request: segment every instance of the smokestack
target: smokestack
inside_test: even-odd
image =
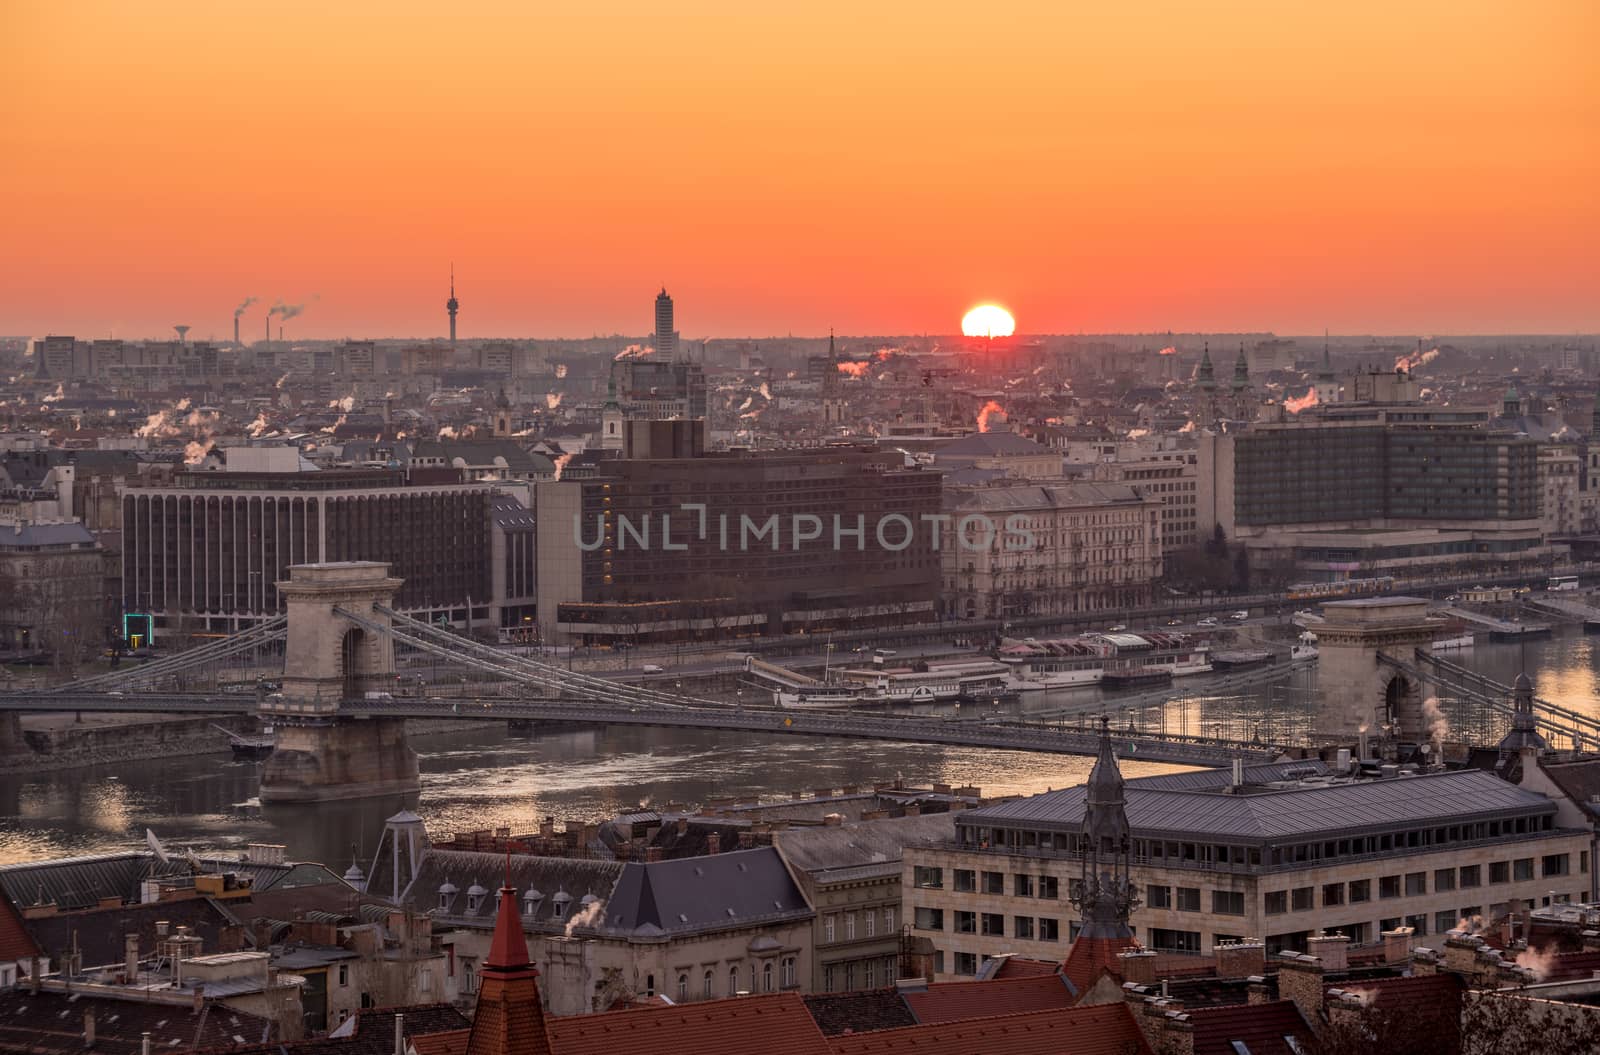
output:
[[[151,1037],[150,1032],[146,1031],[141,1034],[141,1047],[140,1049],[141,1055],[151,1055]]]
[[[127,933],[125,937],[125,972],[129,984],[133,984],[137,980],[140,956],[139,955],[139,935],[135,933]]]
[[[279,331],[279,341],[282,342],[284,335],[284,328],[282,324],[280,324]]]
[[[264,321],[265,325],[265,343],[271,343],[271,312],[269,311],[266,316]]]
[[[234,343],[236,347],[240,345],[240,327],[239,316],[235,314],[234,321]]]
[[[394,1055],[407,1055],[404,1041],[404,1014],[397,1013],[394,1017]]]

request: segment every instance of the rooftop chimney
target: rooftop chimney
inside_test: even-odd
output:
[[[93,1048],[96,1043],[96,1026],[94,1010],[90,1008],[84,1010],[84,1048]]]
[[[127,933],[125,937],[125,971],[127,979],[130,984],[137,980],[139,965],[139,935],[135,933]]]
[[[406,1055],[406,1050],[404,1038],[404,1014],[397,1013],[394,1017],[394,1055]]]
[[[710,856],[720,853],[720,833],[713,831],[707,837],[707,852]]]

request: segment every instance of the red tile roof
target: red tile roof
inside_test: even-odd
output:
[[[29,935],[16,911],[5,897],[0,896],[0,962],[13,962],[19,960],[32,958],[38,951],[38,947]]]
[[[1029,959],[1015,956],[1006,956],[994,975],[995,979],[1004,979],[1029,976],[1054,975],[1059,971],[1061,966],[1058,962]]]
[[[1549,960],[1549,972],[1542,980],[1549,981],[1557,981],[1594,978],[1596,972],[1600,972],[1600,951],[1577,951],[1557,954]]]
[[[925,991],[903,993],[905,1001],[920,1025],[1069,1007],[1076,998],[1059,975],[1037,975],[986,981],[941,983],[929,986]]]
[[[833,1055],[870,1055],[904,1052],[920,1055],[1146,1055],[1152,1052],[1130,1008],[1123,1002],[1079,1008],[1059,1009],[833,1037],[829,1040]]]
[[[410,1038],[410,1044],[419,1055],[465,1055],[471,1029],[461,1029],[452,1031],[429,1034]]]
[[[502,886],[491,949],[480,974],[480,989],[466,1048],[468,1055],[551,1055],[552,1049],[546,1030],[546,1022],[537,985],[538,972],[528,960],[526,940],[517,911],[515,890]]]
[[[1242,1041],[1251,1055],[1295,1055],[1284,1038],[1291,1036],[1297,1039],[1306,1051],[1313,1047],[1314,1035],[1296,1005],[1291,1000],[1279,1000],[1267,1003],[1231,1005],[1218,1007],[1185,1009],[1194,1030],[1194,1055],[1237,1055],[1232,1042]]]
[[[1079,994],[1087,991],[1100,976],[1103,969],[1108,969],[1120,978],[1121,963],[1118,957],[1119,952],[1138,947],[1131,935],[1115,938],[1094,938],[1081,936],[1073,943],[1063,967],[1064,973]]]
[[[797,992],[697,1002],[677,1006],[642,1008],[596,1014],[548,1018],[549,1037],[556,1055],[618,1055],[623,1052],[644,1055],[765,1055],[830,1055],[829,1045]]]

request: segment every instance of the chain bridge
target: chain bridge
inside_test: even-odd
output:
[[[413,791],[421,785],[416,756],[406,737],[406,721],[420,719],[656,726],[910,742],[1084,755],[1097,752],[1098,733],[1064,724],[1000,717],[970,718],[748,707],[606,678],[474,641],[450,629],[419,621],[391,608],[398,583],[383,562],[295,565],[279,588],[286,600],[286,613],[247,630],[168,657],[55,686],[0,694],[0,714],[14,735],[16,715],[29,710],[255,715],[274,730],[275,749],[264,765],[260,794],[263,802],[310,802]],[[1148,761],[1208,766],[1276,758],[1283,747],[1261,741],[1129,731],[1117,738],[1119,755]],[[411,682],[396,661],[397,648],[404,658],[433,657],[461,672],[458,684]],[[220,667],[235,672],[231,682],[216,675]]]

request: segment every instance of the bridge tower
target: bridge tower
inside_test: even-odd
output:
[[[276,744],[262,771],[261,802],[299,803],[401,794],[420,790],[417,758],[407,742],[403,718],[341,716],[340,704],[393,686],[393,641],[386,635],[362,627],[343,614],[349,612],[375,624],[388,625],[390,620],[375,608],[391,605],[401,580],[389,576],[389,565],[381,562],[341,562],[292,566],[277,587],[286,599],[288,623],[282,692],[262,702],[261,717],[274,725]]]
[[[1322,700],[1313,723],[1313,735],[1340,743],[1353,744],[1364,731],[1376,737],[1384,725],[1392,725],[1394,737],[1422,741],[1429,734],[1422,704],[1430,689],[1412,676],[1379,662],[1378,653],[1411,663],[1416,648],[1430,646],[1438,626],[1427,619],[1428,601],[1417,597],[1378,597],[1325,603],[1323,607],[1325,623],[1316,629],[1318,650],[1317,680]]]

